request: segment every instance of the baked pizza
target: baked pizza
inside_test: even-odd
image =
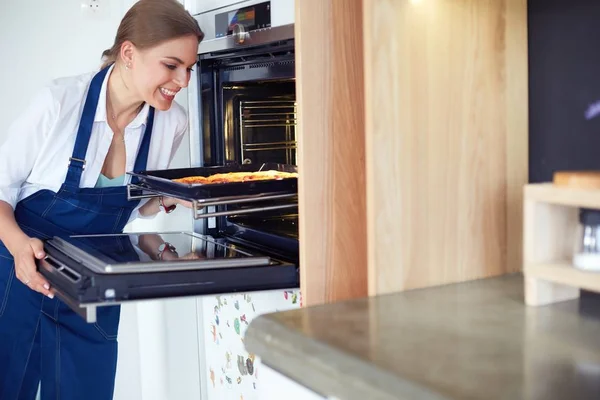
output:
[[[174,179],[173,180],[174,182],[186,184],[215,184],[222,183],[243,182],[265,180],[280,180],[290,178],[298,178],[298,173],[294,173],[271,170],[266,171],[250,172],[235,172],[214,174],[207,177],[203,176],[192,176]]]

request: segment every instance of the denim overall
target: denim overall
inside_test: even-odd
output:
[[[50,299],[30,289],[16,278],[13,258],[0,241],[0,400],[34,400],[41,379],[41,400],[112,400],[117,362],[117,336],[120,314],[119,306],[97,308],[97,323],[88,323],[57,298]],[[93,77],[85,102],[72,155],[65,180],[57,194],[47,189],[39,191],[16,204],[15,219],[26,234],[40,239],[77,234],[102,234],[121,233],[138,201],[127,201],[126,186],[102,188],[79,188],[80,182],[101,88],[109,68],[104,68]],[[154,109],[150,107],[146,129],[135,164],[136,171],[146,169],[153,123]]]

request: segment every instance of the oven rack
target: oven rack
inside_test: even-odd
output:
[[[281,141],[279,142],[271,142],[251,143],[247,143],[241,144],[246,152],[259,151],[274,150],[278,150],[297,149],[297,141]]]
[[[250,128],[283,127],[296,128],[297,124],[297,106],[295,100],[275,100],[269,101],[265,100],[259,101],[253,101],[245,100],[240,102],[239,108],[240,122],[240,129],[242,132],[246,129]]]
[[[295,100],[290,100],[280,99],[278,100],[246,100],[240,101],[239,108],[239,127],[241,146],[241,159],[246,160],[246,153],[268,151],[285,151],[286,164],[294,164],[295,154],[297,147],[296,135],[297,121],[297,104]],[[249,139],[256,130],[269,129],[272,128],[284,129],[284,135],[281,140],[272,140],[253,142]]]
[[[193,215],[194,219],[201,219],[206,218],[245,214],[282,209],[293,208],[298,206],[297,193],[282,192],[266,193],[236,196],[229,196],[201,199],[188,198],[149,188],[142,184],[133,184],[131,183],[127,185],[127,195],[129,200],[138,200],[152,198],[162,196],[178,198],[182,200],[191,202]],[[208,211],[209,207],[232,205],[248,205],[247,204],[258,203],[248,208],[235,209],[224,211]],[[290,203],[274,205],[262,205],[261,202],[286,199],[293,199],[297,199]]]

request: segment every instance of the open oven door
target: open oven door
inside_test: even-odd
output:
[[[96,322],[96,308],[136,301],[192,296],[293,288],[299,287],[299,273],[297,263],[275,259],[252,250],[248,251],[233,242],[188,232],[171,232],[167,233],[132,233],[128,234],[55,237],[45,241],[46,258],[38,262],[38,270],[48,280],[57,296],[90,323]]]

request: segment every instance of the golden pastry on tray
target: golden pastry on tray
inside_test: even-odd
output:
[[[299,173],[294,173],[271,170],[266,171],[250,172],[235,172],[214,174],[207,177],[203,176],[192,176],[173,179],[174,182],[186,184],[213,184],[222,183],[243,182],[265,180],[280,180],[290,178],[297,178]]]

